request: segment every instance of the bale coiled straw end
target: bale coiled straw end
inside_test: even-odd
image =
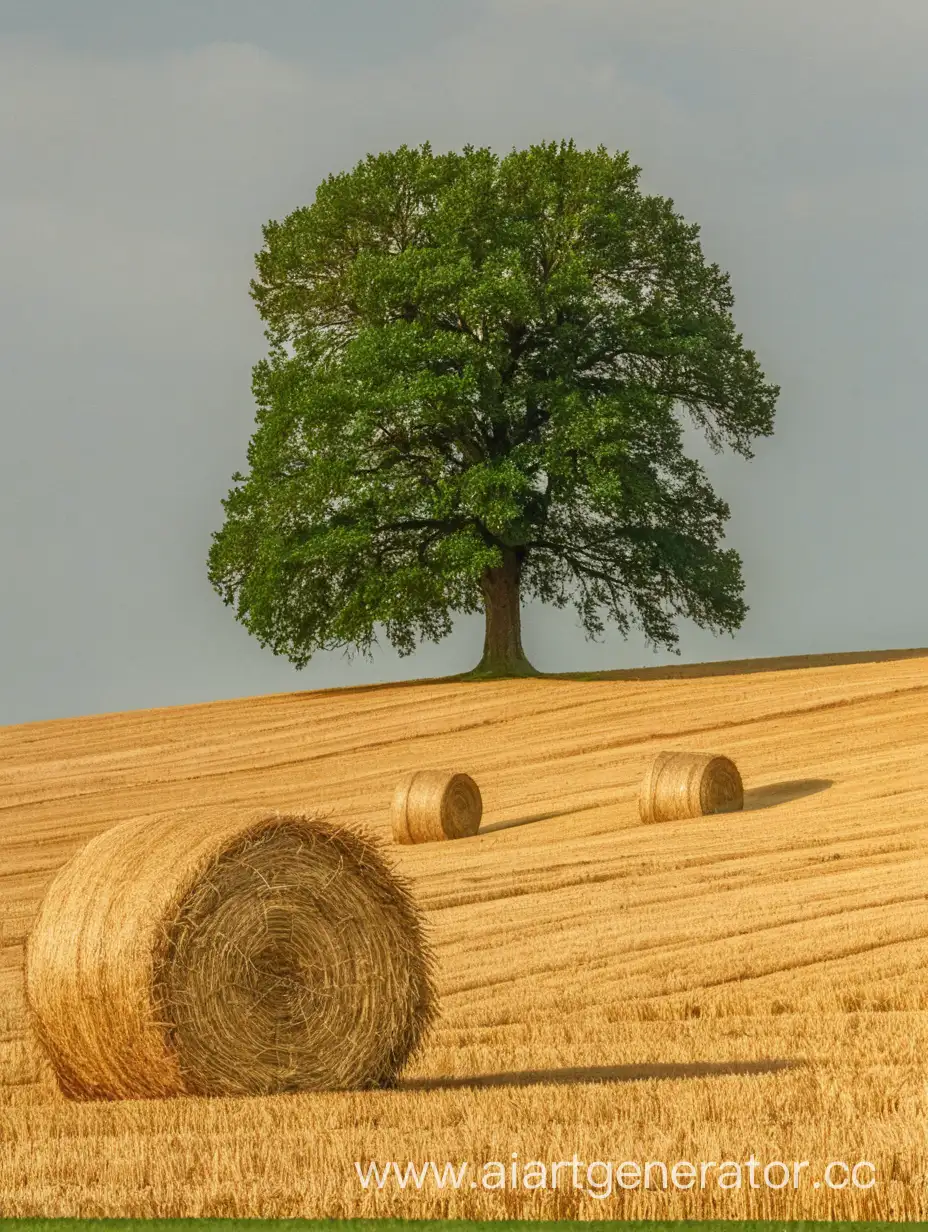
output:
[[[686,819],[721,812],[737,811],[743,808],[744,795],[742,779],[736,765],[727,757],[709,754],[680,752],[660,752],[654,759],[645,777],[639,796],[639,814],[642,822],[648,823]]]
[[[312,816],[275,815],[236,821],[190,812],[173,818],[125,822],[99,835],[59,872],[47,892],[27,945],[26,988],[35,1030],[51,1059],[62,1091],[73,1098],[142,1098],[184,1095],[259,1095],[291,1091],[373,1088],[392,1085],[435,1015],[432,960],[415,903],[372,839]]]
[[[391,806],[391,824],[394,841],[401,844],[412,844],[470,837],[478,832],[482,815],[482,799],[478,784],[468,775],[460,772],[437,770],[420,770],[405,777],[397,786]]]

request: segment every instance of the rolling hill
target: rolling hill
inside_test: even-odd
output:
[[[444,681],[290,694],[7,727],[0,734],[0,1199],[4,1215],[167,1216],[659,1217],[925,1219],[928,1109],[928,651],[892,652],[472,684]],[[81,1105],[63,1101],[29,1033],[22,995],[22,944],[45,888],[56,869],[94,835],[125,818],[209,806],[318,811],[389,839],[388,806],[397,778],[425,766],[462,768],[478,779],[485,805],[480,834],[459,842],[390,850],[426,913],[438,961],[443,1017],[397,1091],[229,1100],[180,1100]],[[537,1190],[361,1185],[355,1161],[507,1161],[519,1160],[809,1160],[799,1188],[619,1190],[602,1200],[571,1188]],[[745,811],[649,827],[638,823],[636,791],[652,754],[665,747],[725,753],[742,769]],[[872,1161],[878,1183],[866,1191],[813,1185],[828,1161]]]

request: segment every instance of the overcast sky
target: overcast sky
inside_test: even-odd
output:
[[[699,453],[732,511],[728,542],[742,553],[750,614],[734,640],[683,626],[683,661],[928,644],[926,424],[928,266],[924,203],[928,195],[928,7],[923,0],[349,0],[3,0],[0,24],[0,724],[464,670],[480,657],[481,620],[462,619],[453,637],[403,660],[386,648],[373,662],[322,654],[300,673],[258,646],[209,587],[204,560],[234,471],[242,467],[254,418],[249,372],[265,347],[248,289],[262,224],[311,201],[318,181],[373,151],[430,140],[437,151],[473,143],[499,150],[564,136],[631,152],[646,190],[671,197],[687,219],[701,224],[704,252],[731,273],[737,325],[781,391],[777,430],[751,463]],[[586,642],[572,611],[527,610],[525,649],[542,670],[575,670],[663,663],[637,638]]]

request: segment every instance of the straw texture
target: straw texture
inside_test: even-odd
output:
[[[646,775],[639,796],[639,816],[646,823],[684,819],[715,813],[741,810],[743,806],[743,786],[739,771],[733,762],[724,756],[681,752],[662,752],[656,756]]]
[[[391,816],[393,837],[397,843],[411,844],[469,837],[477,833],[482,815],[482,798],[476,782],[467,774],[438,770],[420,770],[406,777],[398,784],[393,798]]]
[[[26,991],[37,1034],[49,1055],[63,1092],[76,1099],[249,1094],[390,1086],[434,1016],[431,958],[412,898],[369,838],[309,816],[209,817],[192,812],[166,819],[140,819],[121,824],[93,840],[55,876],[26,945]]]

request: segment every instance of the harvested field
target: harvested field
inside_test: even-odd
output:
[[[0,1083],[0,1197],[5,1215],[174,1216],[651,1217],[925,1219],[928,1143],[928,652],[894,655],[735,665],[580,680],[551,678],[483,683],[438,682],[278,696],[0,728]],[[392,857],[423,905],[435,948],[443,1016],[398,1091],[74,1104],[63,1100],[27,1032],[23,1010],[22,945],[42,894],[56,870],[90,838],[127,817],[164,817],[179,808],[222,805],[326,813],[389,837],[391,800],[398,781],[417,769],[452,765],[473,775],[484,799],[481,831],[465,840],[392,847]],[[603,1202],[566,1186],[539,1191],[360,1186],[354,1161],[506,1161],[527,1160],[808,1160],[811,1179],[830,1161],[874,1161],[879,1183],[869,1191],[816,1188],[619,1191]],[[637,794],[648,763],[661,748],[703,750],[732,757],[745,781],[744,811],[645,826],[638,819]]]

